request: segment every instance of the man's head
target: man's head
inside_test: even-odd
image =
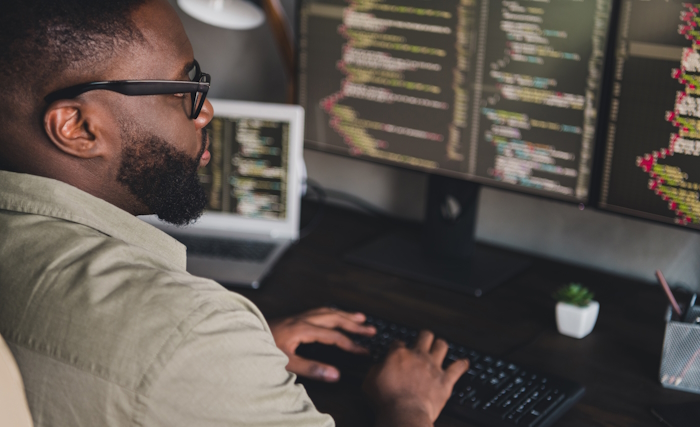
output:
[[[189,81],[194,62],[191,45],[174,10],[163,0],[113,0],[109,1],[79,0],[25,0],[15,3],[11,11],[0,16],[0,64],[0,77],[6,82],[0,90],[0,168],[54,178],[71,184],[134,214],[157,213],[162,219],[182,225],[198,217],[207,201],[198,183],[196,170],[208,160],[204,127],[212,118],[212,106],[206,101],[197,119],[190,118],[182,94],[168,95],[128,96],[105,90],[90,91],[71,99],[60,99],[48,104],[43,98],[50,93],[74,85],[97,81],[132,80],[172,80]]]

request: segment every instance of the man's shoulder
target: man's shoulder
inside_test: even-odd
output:
[[[128,389],[135,390],[144,375],[169,348],[176,347],[192,328],[217,311],[239,312],[242,321],[255,328],[265,329],[264,321],[255,307],[244,297],[228,291],[215,282],[195,276],[163,262],[157,254],[81,225],[49,218],[33,217],[15,223],[15,229],[0,229],[7,239],[0,249],[0,269],[3,273],[3,282],[0,286],[0,332],[13,344],[32,350],[37,357],[49,357],[64,362],[72,368],[87,371]],[[18,232],[31,230],[30,237]]]

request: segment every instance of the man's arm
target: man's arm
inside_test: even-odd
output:
[[[295,384],[295,376],[286,371],[287,358],[276,346],[272,336],[265,329],[261,319],[242,307],[238,310],[222,309],[199,314],[202,318],[191,330],[181,331],[183,335],[176,347],[170,350],[165,349],[141,383],[137,398],[141,407],[134,424],[165,427],[190,426],[204,427],[215,426],[241,426],[330,427],[334,425],[330,416],[318,413],[303,387]]]

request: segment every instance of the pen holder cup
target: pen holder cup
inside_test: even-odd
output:
[[[662,387],[700,394],[700,325],[672,319],[672,309],[669,307],[666,314],[666,327],[659,376]]]

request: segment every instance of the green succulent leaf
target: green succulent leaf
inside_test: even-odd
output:
[[[558,301],[581,307],[586,307],[590,303],[594,296],[594,294],[587,288],[579,283],[571,283],[560,288],[551,296]]]

